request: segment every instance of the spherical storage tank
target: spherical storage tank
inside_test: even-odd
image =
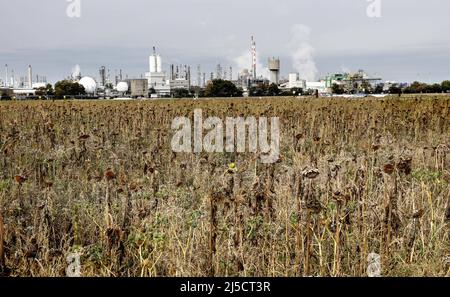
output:
[[[129,87],[127,82],[119,82],[116,87],[117,91],[123,93],[123,92],[127,92],[129,88]]]
[[[97,85],[94,79],[90,77],[83,77],[79,82],[79,84],[83,85],[83,86],[85,89],[86,93],[90,94],[94,94],[96,90],[97,86]]]

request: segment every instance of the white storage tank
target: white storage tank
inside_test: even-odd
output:
[[[127,92],[129,90],[129,86],[127,82],[120,82],[118,83],[116,88],[118,92],[123,93]]]
[[[79,84],[83,85],[87,94],[93,94],[96,92],[97,86],[97,85],[94,79],[90,77],[83,77],[79,82]]]

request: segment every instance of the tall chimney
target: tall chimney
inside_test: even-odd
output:
[[[32,67],[33,66],[29,65],[28,70],[28,85],[31,90],[32,88]]]
[[[11,72],[11,82],[12,88],[15,88],[15,80],[14,69],[12,69]]]
[[[8,64],[5,64],[5,87],[8,87],[9,83],[8,82]]]

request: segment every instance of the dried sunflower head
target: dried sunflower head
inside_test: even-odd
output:
[[[320,174],[319,170],[314,168],[310,169],[305,169],[302,173],[303,176],[309,179],[313,179],[317,178]]]

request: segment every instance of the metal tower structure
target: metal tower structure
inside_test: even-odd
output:
[[[4,84],[6,88],[9,87],[8,76],[8,64],[5,64],[5,82]]]
[[[28,86],[31,90],[33,86],[32,87],[33,82],[32,71],[32,67],[30,64],[28,67]]]
[[[188,87],[190,90],[191,84],[191,67],[189,66],[188,65],[187,70],[186,80],[188,80]]]
[[[251,46],[252,64],[252,68],[251,66],[253,78],[256,79],[257,77],[256,66],[257,62],[257,58],[256,43],[254,39],[254,36],[251,36]]]
[[[197,65],[197,85],[198,87],[202,87],[201,78],[201,65]]]
[[[11,71],[11,84],[14,89],[15,87],[15,73],[13,68]]]
[[[105,66],[101,66],[99,70],[100,80],[100,84],[103,88],[106,84],[106,68]]]
[[[222,67],[219,63],[216,67],[216,79],[222,79]]]

